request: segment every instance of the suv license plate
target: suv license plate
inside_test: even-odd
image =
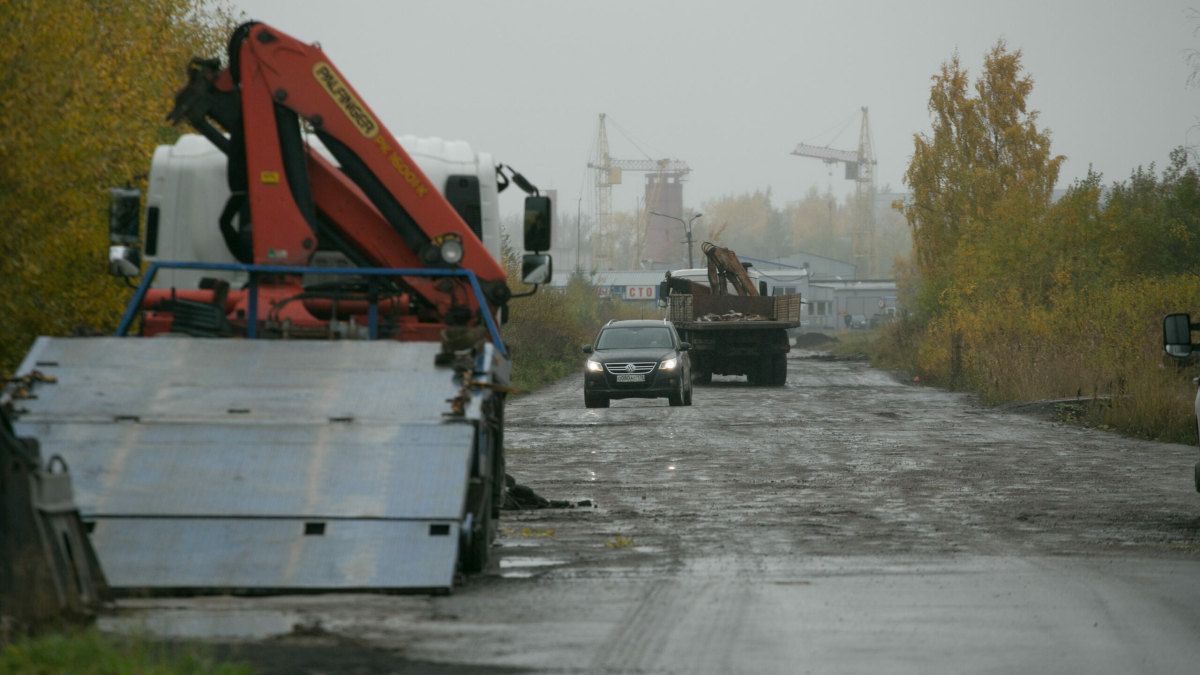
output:
[[[627,374],[625,375],[616,375],[616,382],[645,382],[645,374]]]

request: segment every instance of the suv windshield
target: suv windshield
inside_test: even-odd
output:
[[[669,348],[673,346],[669,329],[665,327],[644,326],[646,327],[616,327],[603,329],[597,341],[596,349],[629,349],[652,348]]]

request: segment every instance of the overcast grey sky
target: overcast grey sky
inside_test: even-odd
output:
[[[527,2],[383,2],[312,0],[231,0],[236,8],[307,42],[317,41],[393,133],[462,139],[518,168],[541,187],[558,188],[563,211],[591,187],[585,167],[601,111],[639,140],[650,156],[682,158],[694,169],[684,193],[685,206],[697,207],[705,199],[771,186],[776,203],[797,199],[811,186],[827,186],[827,168],[819,161],[789,155],[794,146],[844,122],[861,107],[869,105],[878,163],[877,183],[899,190],[915,133],[928,130],[927,100],[931,76],[956,49],[974,77],[985,53],[1001,36],[1024,53],[1024,64],[1036,81],[1031,103],[1053,135],[1053,151],[1067,156],[1060,188],[1093,166],[1109,180],[1124,179],[1137,164],[1164,163],[1171,148],[1199,142],[1200,91],[1189,87],[1185,50],[1200,47],[1189,9],[1200,0],[1090,1],[753,2]],[[633,210],[641,179],[630,176],[612,192],[615,210]],[[610,128],[611,155],[641,159],[641,152]],[[833,147],[856,148],[857,128],[848,129]],[[842,194],[853,186],[835,172],[834,190]],[[518,209],[518,197],[505,193],[505,211]]]

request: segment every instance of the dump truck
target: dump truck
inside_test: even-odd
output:
[[[701,246],[707,260],[703,281],[696,279],[699,270],[668,271],[660,287],[660,297],[665,299],[669,319],[683,340],[693,345],[689,354],[694,380],[699,383],[710,383],[713,375],[744,375],[752,385],[784,386],[787,376],[786,357],[791,348],[787,330],[800,326],[802,301],[801,293],[764,297],[752,276],[731,250],[706,242]]]
[[[230,38],[227,62],[194,58],[168,118],[198,131],[154,153],[145,203],[134,188],[114,188],[110,219],[109,271],[136,289],[112,337],[39,337],[17,371],[17,379],[44,373],[24,394],[4,393],[15,414],[14,433],[38,438],[44,453],[61,457],[72,469],[74,497],[109,584],[115,592],[447,591],[466,574],[486,568],[505,491],[504,408],[511,385],[511,362],[498,330],[513,294],[500,261],[498,193],[513,182],[526,193],[523,281],[536,285],[550,281],[550,200],[522,175],[461,143],[420,142],[392,135],[316,43],[308,45],[261,22],[240,25]]]

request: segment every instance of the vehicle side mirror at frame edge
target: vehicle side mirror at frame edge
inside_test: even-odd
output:
[[[1163,321],[1163,343],[1164,351],[1169,355],[1176,358],[1188,358],[1200,345],[1196,345],[1191,342],[1191,331],[1200,329],[1200,325],[1192,323],[1189,314],[1181,313],[1175,313],[1166,316]]]

